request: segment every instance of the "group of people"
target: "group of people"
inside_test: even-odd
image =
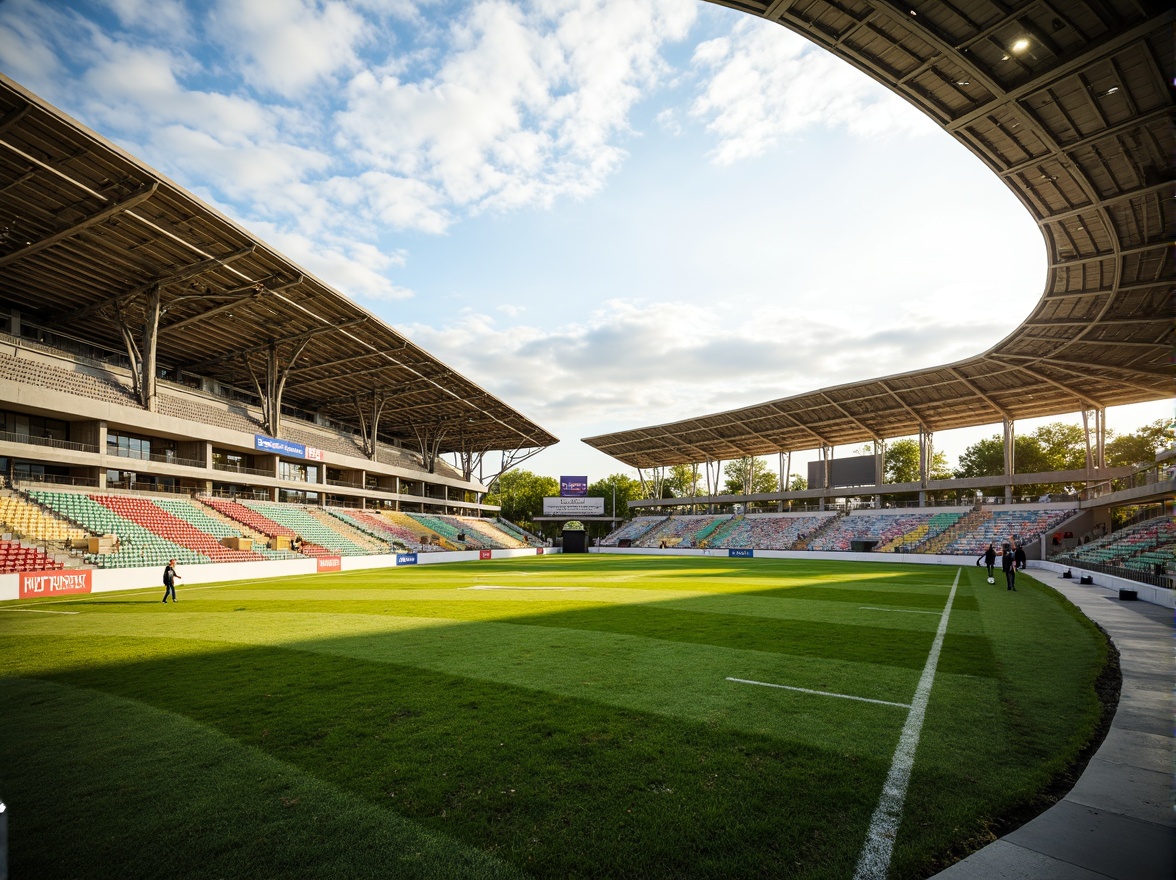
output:
[[[1018,543],[1014,537],[1010,536],[1009,540],[1004,542],[1000,551],[1001,565],[1006,581],[1006,590],[1011,591],[1016,591],[1015,582],[1016,570],[1027,568],[1027,557],[1023,544]],[[990,542],[989,546],[977,560],[977,566],[983,564],[987,567],[988,583],[995,583],[994,570],[998,552],[995,547],[994,542]]]

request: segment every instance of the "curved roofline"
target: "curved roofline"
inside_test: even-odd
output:
[[[898,5],[880,0],[739,2],[711,1],[779,23],[837,55],[919,108],[994,171],[1029,211],[1043,233],[1049,261],[1045,291],[1020,326],[983,353],[948,364],[834,386],[698,417],[586,438],[582,441],[634,467],[664,466],[830,446],[1161,399],[1172,396],[1173,291],[1176,275],[1171,257],[1173,168],[1173,11],[1165,5],[1114,0],[1097,6],[1071,0],[1001,4],[980,0],[926,0]]]

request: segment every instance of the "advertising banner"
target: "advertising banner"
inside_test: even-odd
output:
[[[488,560],[492,558],[492,551],[488,549],[483,549],[479,551],[479,560]]]
[[[586,497],[588,486],[587,476],[561,476],[560,481],[560,497]]]
[[[328,572],[336,572],[341,571],[341,556],[316,557],[317,565],[317,570],[319,573]]]
[[[538,547],[540,548],[536,548],[536,555],[543,555],[544,553],[544,548],[542,547]]]
[[[44,571],[20,573],[20,598],[48,597],[69,594],[87,594],[92,592],[92,570],[81,570],[79,571]]]
[[[261,435],[255,435],[255,448],[260,451],[301,458],[306,458],[306,447],[302,444]]]
[[[323,450],[309,446],[305,446],[305,457],[309,460],[320,461],[320,462],[324,460],[324,455]]]
[[[729,549],[728,557],[745,558],[752,558],[754,555],[754,549]]]
[[[398,553],[396,556],[396,566],[407,565],[416,565],[418,560],[416,553]]]
[[[570,518],[577,518],[583,516],[604,516],[604,499],[597,497],[564,497],[547,497],[543,499],[543,512],[545,516],[566,516]]]

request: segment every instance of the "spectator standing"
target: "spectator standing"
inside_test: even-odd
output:
[[[1013,547],[1009,542],[1005,542],[1002,546],[1002,569],[1006,578],[1007,591],[1016,591],[1015,585],[1016,565]]]
[[[1027,556],[1023,543],[1017,543],[1014,555],[1015,567],[1021,570],[1025,570],[1027,567]]]
[[[163,582],[165,586],[165,594],[162,601],[166,604],[169,593],[174,604],[176,600],[175,588],[174,583],[176,578],[182,578],[182,576],[178,575],[174,567],[176,560],[170,559],[163,573]]]
[[[991,542],[986,550],[977,560],[978,567],[982,562],[987,568],[987,579],[990,584],[995,583],[994,572],[996,557],[996,551],[993,543]]]

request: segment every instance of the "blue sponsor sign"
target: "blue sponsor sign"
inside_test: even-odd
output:
[[[587,494],[588,484],[586,476],[561,476],[560,481],[560,497],[585,497]]]
[[[396,566],[407,565],[413,565],[417,564],[418,558],[416,553],[398,553],[396,556]]]
[[[728,557],[747,558],[752,558],[754,555],[754,549],[729,549]]]
[[[301,458],[306,458],[306,445],[261,435],[255,435],[255,448],[260,451]]]

